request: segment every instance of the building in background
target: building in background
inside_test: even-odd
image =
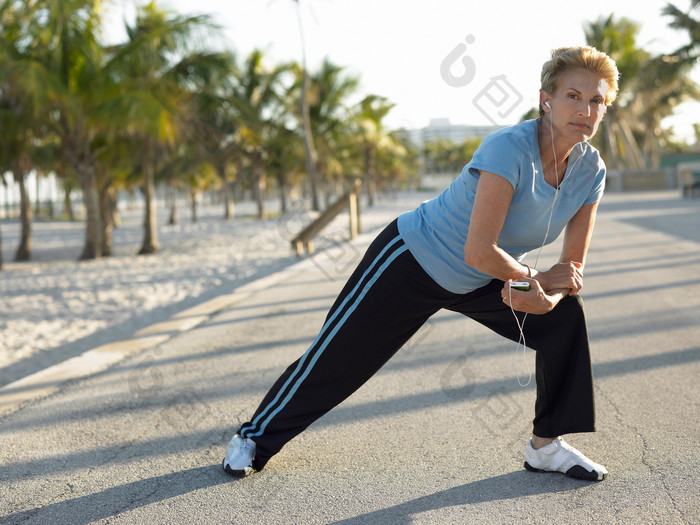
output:
[[[439,167],[438,159],[426,159],[426,144],[441,142],[448,142],[455,145],[459,145],[470,139],[482,139],[503,127],[495,125],[474,125],[452,124],[448,118],[436,118],[431,120],[428,126],[420,129],[400,130],[401,134],[411,142],[418,149],[421,161],[420,175],[420,186],[425,189],[438,190],[449,185],[470,158],[465,158],[447,170]]]
[[[457,124],[451,124],[448,118],[437,118],[431,120],[428,126],[420,129],[420,137],[421,145],[434,140],[443,139],[456,143],[460,143],[469,138],[483,138],[503,127],[503,126],[486,125],[476,126]]]

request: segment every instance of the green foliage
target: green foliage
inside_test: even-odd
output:
[[[678,145],[671,141],[672,131],[662,129],[661,120],[672,114],[679,104],[686,100],[700,98],[700,89],[687,75],[697,59],[698,39],[698,22],[669,3],[660,13],[675,19],[669,24],[673,27],[687,29],[691,36],[691,43],[676,51],[655,56],[637,45],[639,25],[626,18],[615,19],[614,14],[587,24],[584,29],[588,43],[605,52],[615,60],[620,74],[620,94],[617,102],[609,109],[594,143],[601,151],[609,168],[628,168],[639,169],[658,166],[662,149],[676,150]],[[699,4],[695,0],[691,2],[691,9],[697,9]]]
[[[444,173],[458,175],[461,171],[465,164],[469,162],[483,140],[482,138],[468,138],[461,143],[457,143],[444,139],[439,139],[427,142],[424,146],[423,151],[425,168],[428,173]]]
[[[418,152],[405,137],[385,127],[393,105],[387,98],[374,94],[358,97],[359,79],[327,57],[316,71],[305,71],[297,64],[269,64],[260,49],[241,59],[208,43],[219,29],[210,16],[181,16],[152,1],[139,7],[135,19],[126,24],[126,40],[110,47],[101,42],[102,17],[111,4],[97,0],[0,0],[0,166],[5,170],[54,171],[71,188],[78,180],[85,192],[146,187],[148,178],[182,188],[253,188],[263,195],[268,177],[280,187],[303,184],[308,170],[318,173],[321,187],[339,187],[349,179],[364,178],[369,188],[388,188],[413,180],[423,158],[425,170],[457,174],[481,142],[475,138],[458,145],[437,140]],[[700,92],[687,74],[700,55],[700,0],[690,0],[687,10],[668,3],[660,13],[670,26],[688,35],[688,41],[678,49],[656,57],[637,44],[638,23],[608,15],[585,25],[586,40],[612,56],[622,73],[620,100],[610,109],[596,140],[610,166],[654,165],[662,149],[677,150],[683,147],[659,123],[685,100],[700,97]],[[306,153],[300,106],[303,74],[309,78],[306,95],[314,153],[314,171],[305,163]],[[89,220],[99,222],[99,209],[92,209]],[[536,117],[536,109],[523,117]]]
[[[672,18],[668,26],[688,33],[689,38],[689,42],[674,52],[673,54],[683,61],[694,64],[700,56],[700,0],[691,0],[689,8],[687,12],[683,11],[673,4],[667,4],[662,10],[663,15]]]

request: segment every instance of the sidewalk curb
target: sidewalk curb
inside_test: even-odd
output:
[[[116,364],[132,354],[153,348],[166,342],[178,335],[194,328],[203,323],[219,312],[299,273],[320,267],[314,256],[308,256],[302,260],[274,273],[241,286],[230,293],[221,295],[175,314],[168,319],[137,331],[131,338],[105,344],[8,384],[0,389],[0,418],[20,408],[28,402],[48,396],[57,391],[67,382],[85,378],[103,371]],[[375,232],[359,236],[349,243],[355,245],[361,245],[376,236]]]

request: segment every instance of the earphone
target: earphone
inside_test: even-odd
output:
[[[525,313],[521,323],[512,305],[511,286],[508,288],[510,308],[517,324],[520,334],[513,358],[512,362],[518,383],[522,387],[528,386],[532,378],[532,373],[525,357],[526,345],[524,330],[524,325],[528,314]],[[547,227],[542,244],[538,250],[533,267],[536,267],[542,250],[549,234],[552,219],[555,206],[559,192],[559,182],[556,152],[554,142],[553,125],[552,116],[550,116],[550,131],[554,163],[556,187],[551,209],[549,215]],[[515,360],[522,344],[523,352],[523,359],[526,365],[528,373],[528,379],[526,383],[522,383],[519,376]],[[548,100],[543,103],[549,108],[551,113],[554,113]]]

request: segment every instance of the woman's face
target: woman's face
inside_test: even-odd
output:
[[[542,105],[546,99],[550,102],[549,116],[558,135],[568,138],[572,143],[590,140],[595,134],[606,110],[605,99],[609,84],[598,74],[581,68],[575,68],[564,73],[560,78],[555,92],[547,99],[547,94],[543,92],[544,98]]]

